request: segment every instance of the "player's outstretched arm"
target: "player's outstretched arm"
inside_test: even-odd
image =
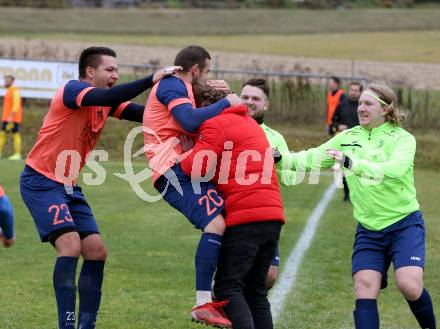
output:
[[[110,114],[112,116],[122,120],[127,120],[129,121],[142,123],[143,121],[143,117],[145,109],[145,106],[133,103],[124,103],[117,107],[113,108]]]
[[[114,106],[131,100],[153,86],[153,75],[148,76],[148,77],[131,82],[117,85],[108,89],[97,88],[93,88],[89,89],[82,99],[80,106]]]
[[[404,176],[410,167],[413,166],[416,149],[416,141],[412,135],[407,134],[401,136],[395,144],[396,145],[393,151],[385,161],[375,161],[367,159],[362,159],[352,155],[349,157],[345,156],[341,151],[333,148],[330,148],[327,152],[334,160],[340,163],[356,175],[359,176],[371,177],[372,179],[381,180],[385,176],[390,178],[399,179]]]
[[[81,106],[116,106],[127,101],[131,100],[153,86],[159,80],[168,75],[174,74],[178,70],[182,68],[178,66],[171,66],[160,69],[150,76],[135,81],[121,84],[107,89],[99,88],[92,88],[85,94],[81,101]]]
[[[180,66],[167,66],[156,71],[153,75],[152,80],[154,84],[158,82],[158,81],[166,76],[171,75],[177,72],[182,70],[182,67]]]
[[[2,196],[4,197],[0,197],[0,239],[4,247],[8,248],[13,245],[15,241],[14,234],[14,222],[13,211],[12,206],[6,196]]]
[[[226,96],[226,97],[215,103],[205,107],[194,109],[191,104],[187,103],[182,104],[174,107],[171,112],[174,117],[182,126],[186,131],[191,132],[195,132],[199,128],[202,123],[211,118],[219,114],[226,108],[235,105],[239,104],[242,100],[235,94],[230,94]]]

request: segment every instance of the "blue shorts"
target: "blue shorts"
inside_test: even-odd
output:
[[[78,232],[81,237],[96,233],[99,234],[99,229],[90,207],[87,202],[79,186],[74,186],[72,195],[67,193],[63,184],[54,181],[39,173],[30,167],[26,165],[21,175],[20,188],[22,198],[32,216],[42,242],[52,241],[63,233],[74,231]]]
[[[394,270],[407,266],[416,266],[424,268],[425,262],[425,227],[421,211],[415,211],[396,223],[380,231],[374,231],[368,230],[359,224],[356,232],[352,258],[352,275],[361,270],[374,270],[382,273],[382,290],[387,286],[387,272],[392,261]]]
[[[162,194],[165,201],[180,212],[197,228],[202,230],[217,216],[222,213],[224,206],[224,200],[222,196],[218,194],[215,186],[210,182],[199,182],[195,185],[200,186],[199,192],[192,183],[191,178],[182,171],[179,164],[176,164],[157,180],[155,184],[156,189]]]
[[[278,266],[278,268],[280,263],[279,250],[279,244],[277,244],[276,252],[274,258],[272,260],[271,265],[274,266]]]

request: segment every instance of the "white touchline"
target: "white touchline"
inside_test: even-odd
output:
[[[305,253],[308,249],[316,231],[316,229],[322,216],[336,189],[336,184],[332,183],[327,189],[308,220],[305,228],[295,247],[290,254],[286,261],[285,267],[271,292],[270,299],[273,321],[277,321],[283,309],[286,299],[293,287],[295,282],[297,273]]]

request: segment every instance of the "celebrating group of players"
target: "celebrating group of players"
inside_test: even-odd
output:
[[[70,81],[59,89],[52,100],[34,146],[28,155],[20,182],[21,195],[33,218],[42,242],[51,242],[57,253],[53,276],[53,283],[58,309],[58,328],[73,328],[77,320],[78,329],[95,328],[101,297],[101,289],[107,252],[91,209],[75,180],[97,142],[108,116],[143,123],[147,163],[153,171],[153,184],[166,202],[183,214],[202,233],[195,256],[196,278],[196,304],[191,312],[191,320],[223,328],[246,329],[274,328],[267,294],[276,277],[279,258],[277,248],[282,226],[285,222],[279,184],[295,185],[295,171],[307,171],[330,167],[337,162],[344,168],[358,225],[353,256],[353,274],[356,290],[356,306],[354,318],[357,329],[379,329],[377,300],[381,286],[385,287],[388,268],[393,261],[397,284],[422,328],[435,328],[435,319],[430,296],[423,286],[423,271],[425,256],[424,224],[416,198],[413,180],[414,137],[398,126],[401,120],[394,92],[385,85],[373,84],[366,88],[360,98],[358,111],[360,125],[342,132],[320,147],[297,153],[290,153],[282,136],[264,124],[264,114],[269,105],[269,87],[264,79],[251,79],[243,85],[240,97],[232,92],[224,81],[208,80],[211,55],[201,46],[188,46],[177,54],[173,66],[162,69],[147,78],[117,85],[118,71],[115,51],[105,47],[89,47],[82,52],[79,61],[79,80]],[[134,104],[130,100],[152,87],[146,106]],[[74,151],[78,158],[63,162],[58,157],[66,151]],[[2,241],[12,241],[14,235],[3,225]],[[80,254],[84,259],[76,288],[76,269]],[[79,313],[75,311],[77,289],[79,296]],[[214,280],[215,301],[211,292]]]

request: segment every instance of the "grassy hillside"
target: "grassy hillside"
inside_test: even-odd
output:
[[[310,33],[337,33],[371,31],[415,31],[436,30],[440,29],[440,10],[432,9],[402,9],[320,10],[316,11],[302,10],[263,10],[253,9],[231,10],[204,10],[200,9],[174,10],[123,9],[117,10],[99,8],[77,9],[59,9],[1,8],[0,13],[0,32],[5,33],[32,33],[36,32],[53,33],[89,33],[151,35],[226,35],[249,34],[287,34]]]
[[[423,62],[440,63],[440,50],[437,46],[440,42],[440,9],[392,9],[320,10],[316,11],[300,10],[213,10],[191,9],[186,10],[108,9],[50,9],[6,8],[0,9],[0,37],[17,37],[23,39],[52,40],[89,42],[135,44],[154,46],[180,47],[190,44],[201,44],[210,49],[215,50],[325,58],[334,58],[360,60]],[[5,46],[0,46],[0,56],[9,56]]]

